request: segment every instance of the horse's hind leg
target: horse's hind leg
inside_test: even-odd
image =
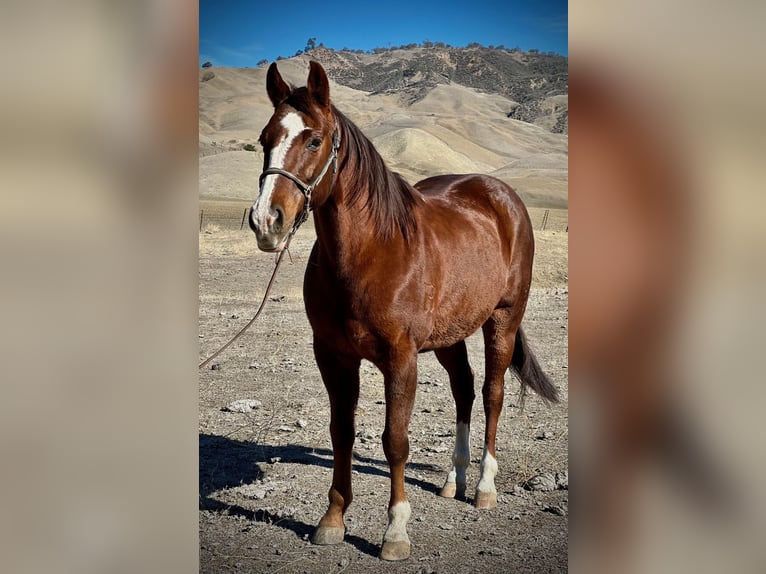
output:
[[[340,356],[325,349],[315,341],[314,348],[317,363],[330,399],[331,411],[330,429],[333,448],[333,475],[332,484],[328,494],[329,506],[313,535],[312,542],[321,545],[342,543],[345,532],[344,514],[352,500],[351,471],[352,451],[355,437],[354,416],[359,394],[359,372],[360,360]]]
[[[477,508],[486,509],[494,508],[497,503],[497,494],[494,481],[498,468],[495,447],[498,420],[502,409],[504,396],[504,376],[511,363],[514,349],[515,337],[520,321],[515,310],[508,308],[501,308],[495,310],[483,326],[485,349],[485,381],[482,389],[483,401],[486,419],[484,450],[480,466],[480,478],[476,491],[474,503]]]
[[[470,462],[470,423],[472,407],[475,396],[474,389],[474,375],[468,361],[465,342],[461,341],[453,346],[447,348],[435,350],[436,358],[449,374],[450,385],[456,406],[456,440],[452,458],[453,465],[448,474],[445,483],[440,492],[440,496],[448,498],[464,498],[466,489],[466,472]]]

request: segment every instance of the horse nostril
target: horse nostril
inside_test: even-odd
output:
[[[284,221],[284,212],[282,208],[277,206],[273,209],[272,216],[274,217],[274,221],[272,225],[272,229],[276,232],[281,231]]]
[[[255,215],[254,210],[251,206],[249,213],[248,214],[248,220],[250,229],[254,232],[257,232],[257,227],[254,219]]]

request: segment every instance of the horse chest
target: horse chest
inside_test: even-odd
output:
[[[356,355],[374,362],[387,354],[389,349],[403,339],[410,339],[417,346],[428,337],[433,325],[433,286],[426,286],[422,293],[420,289],[400,291],[397,298],[387,297],[373,289],[346,289],[336,284],[331,285],[311,280],[307,277],[304,297],[308,316],[315,336],[341,352]]]

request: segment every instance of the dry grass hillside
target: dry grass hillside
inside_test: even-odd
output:
[[[412,183],[430,175],[475,172],[493,174],[513,186],[530,206],[560,208],[567,207],[567,172],[568,140],[565,134],[551,133],[546,127],[510,118],[507,114],[519,104],[503,95],[486,93],[454,83],[436,85],[423,97],[413,103],[404,95],[393,93],[369,93],[331,82],[331,94],[334,103],[371,138],[391,169],[399,172]],[[200,170],[199,194],[201,198],[253,200],[257,192],[257,179],[262,167],[263,159],[257,139],[273,110],[265,91],[266,67],[241,69],[214,67],[200,72],[199,116]],[[295,85],[305,85],[309,57],[302,56],[279,61],[280,73]],[[252,152],[241,149],[247,144],[255,145],[257,151]]]

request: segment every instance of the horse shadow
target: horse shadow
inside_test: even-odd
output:
[[[262,509],[249,509],[239,505],[230,505],[213,498],[214,493],[224,489],[253,483],[265,475],[261,465],[270,463],[273,458],[278,457],[281,463],[290,463],[332,468],[332,450],[320,449],[298,444],[276,446],[239,440],[217,435],[199,434],[199,509],[240,516],[250,521],[263,523],[289,530],[302,539],[312,534],[316,527],[291,517],[287,517]],[[389,477],[388,464],[383,460],[353,454],[352,469],[362,474]],[[346,534],[345,540],[362,552],[375,557],[379,554],[379,546],[357,536]],[[406,475],[405,482],[415,487],[437,495],[440,489],[434,484]],[[441,469],[436,465],[409,462],[407,469],[432,471]]]

